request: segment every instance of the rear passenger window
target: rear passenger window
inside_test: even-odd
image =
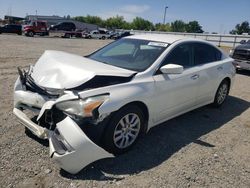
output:
[[[170,53],[165,59],[162,65],[162,66],[168,64],[176,64],[181,65],[185,68],[192,66],[192,57],[191,59],[192,45],[190,44],[182,44],[173,49]]]
[[[195,43],[194,46],[194,64],[197,65],[213,62],[221,60],[222,55],[221,52],[212,46],[207,44],[199,43]]]

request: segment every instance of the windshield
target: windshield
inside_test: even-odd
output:
[[[167,48],[168,44],[164,43],[145,40],[131,39],[121,39],[119,40],[114,42],[108,45],[96,52],[90,55],[89,58],[103,63],[131,70],[140,72],[145,70],[152,65],[157,58],[161,55],[163,51]]]

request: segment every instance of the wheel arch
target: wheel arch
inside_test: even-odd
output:
[[[149,119],[149,112],[148,108],[145,103],[144,103],[140,101],[134,101],[129,103],[128,103],[120,108],[120,109],[126,106],[130,105],[134,105],[139,107],[142,111],[145,118],[146,126],[145,124],[145,128],[147,131],[146,127],[147,129],[147,123]]]
[[[228,93],[230,91],[231,87],[231,78],[229,77],[225,77],[220,83],[220,84],[224,81],[228,82],[229,86],[229,90]]]
[[[113,118],[111,117],[115,116],[116,112],[117,112],[123,108],[124,108],[128,106],[133,105],[137,106],[140,110],[142,110],[143,115],[145,119],[143,120],[145,120],[145,124],[143,126],[143,133],[146,133],[148,129],[149,113],[148,107],[147,106],[144,102],[140,101],[134,101],[127,103],[123,105],[118,109],[110,114],[110,118]]]

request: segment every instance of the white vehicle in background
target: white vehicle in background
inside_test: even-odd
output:
[[[110,35],[108,31],[104,30],[94,30],[90,32],[87,38],[100,39],[105,39],[110,38]]]
[[[112,43],[88,56],[84,57],[63,52],[55,51],[45,51],[36,64],[28,70],[19,70],[20,75],[15,84],[14,95],[14,113],[27,129],[40,138],[49,139],[50,147],[50,157],[54,159],[60,167],[71,173],[76,173],[93,161],[125,152],[135,144],[141,134],[145,133],[151,128],[165,121],[194,109],[211,103],[217,107],[223,104],[232,85],[235,73],[235,68],[232,64],[234,60],[223,53],[220,49],[205,41],[196,39],[191,39],[169,35],[151,35],[136,35],[123,38]],[[35,118],[27,117],[28,110],[36,114]]]

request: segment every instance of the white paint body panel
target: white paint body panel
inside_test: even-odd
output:
[[[131,75],[135,72],[120,68],[101,63],[84,57],[64,52],[56,51],[45,51],[33,68],[32,77],[38,85],[43,87],[57,89],[63,89],[74,88],[91,79],[96,75],[115,76],[122,76],[122,77]]]

